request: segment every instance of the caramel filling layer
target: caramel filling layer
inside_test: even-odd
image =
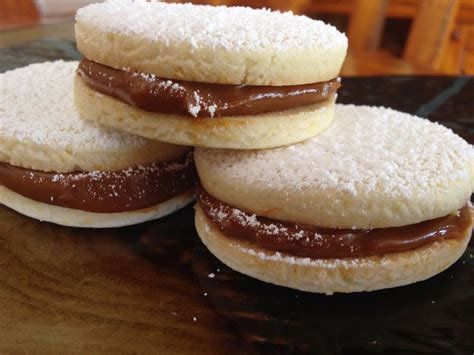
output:
[[[284,253],[295,256],[317,259],[365,257],[413,250],[438,240],[457,238],[463,238],[471,224],[472,215],[470,206],[466,205],[455,214],[411,225],[399,227],[361,230],[341,229],[331,229],[285,222],[248,214],[216,199],[200,188],[197,197],[199,205],[206,215],[222,232],[225,236],[247,241],[262,249]]]
[[[21,195],[36,201],[52,205],[99,213],[111,213],[133,211],[151,207],[192,189],[195,185],[196,177],[192,154],[190,153],[185,157],[176,161],[159,164],[155,163],[145,166],[130,167],[121,171],[105,172],[100,171],[65,173],[49,173],[20,168],[4,163],[0,164],[0,184]]]
[[[151,112],[180,115],[194,117],[213,117],[247,115],[256,115],[268,112],[274,112],[322,102],[334,95],[340,86],[339,78],[330,81],[304,85],[286,86],[258,86],[211,84],[159,78],[154,75],[127,70],[119,70],[83,58],[79,65],[78,73],[89,87],[99,92],[113,97],[135,107]]]

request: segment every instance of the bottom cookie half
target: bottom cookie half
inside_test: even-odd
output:
[[[219,230],[205,214],[200,207],[196,206],[196,214],[195,218],[196,228],[201,239],[210,251],[226,265],[237,271],[260,280],[274,284],[311,292],[330,294],[338,292],[345,293],[378,290],[406,285],[427,279],[441,272],[446,269],[459,259],[466,249],[471,236],[472,224],[466,228],[466,234],[461,238],[437,241],[411,251],[366,257],[333,259],[316,259],[296,257],[276,252],[270,252],[254,246],[248,242],[227,237]]]
[[[35,219],[71,227],[92,228],[107,228],[127,226],[144,222],[159,218],[172,213],[182,208],[188,204],[194,199],[193,195],[193,191],[186,192],[154,206],[139,210],[115,213],[99,213],[91,212],[51,205],[29,199],[0,185],[0,203],[22,214]]]

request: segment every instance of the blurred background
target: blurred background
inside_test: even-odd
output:
[[[342,71],[343,76],[368,75],[451,75],[474,74],[474,0],[197,0],[192,3],[209,4],[242,5],[254,7],[264,7],[306,15],[332,24],[348,35],[350,50]],[[0,48],[19,41],[33,40],[43,36],[73,39],[73,15],[77,9],[89,3],[99,1],[87,0],[0,0]]]

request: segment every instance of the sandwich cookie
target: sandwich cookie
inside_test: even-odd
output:
[[[58,61],[32,65],[0,74],[0,203],[30,217],[63,225],[79,227],[118,227],[142,222],[166,215],[191,202],[195,178],[194,164],[189,148],[150,140],[105,128],[94,122],[81,120],[73,104],[72,90],[74,74],[79,62]]]
[[[330,25],[303,16],[241,7],[210,6],[126,0],[111,0],[104,3],[90,5],[79,10],[76,16],[76,40],[78,49],[86,58],[80,63],[75,82],[75,101],[80,112],[85,118],[144,137],[177,144],[221,148],[253,149],[275,147],[298,142],[318,134],[329,126],[333,118],[336,92],[340,85],[338,75],[346,54],[347,38]]]
[[[474,183],[474,149],[449,129],[430,121],[386,108],[348,105],[336,105],[336,116],[332,126],[320,135],[292,146],[258,151],[196,149],[195,162],[202,185],[197,200],[195,222],[200,238],[215,256],[235,270],[264,281],[301,290],[322,293],[369,291],[405,285],[426,279],[446,269],[462,255],[471,236],[472,214],[469,201]]]

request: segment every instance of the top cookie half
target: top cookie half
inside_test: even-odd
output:
[[[81,119],[73,103],[72,91],[74,75],[79,62],[69,62],[57,61],[34,64],[0,74],[0,164],[4,163],[18,167],[46,172],[65,173],[79,171],[115,171],[138,165],[145,165],[155,162],[172,161],[183,155],[189,148],[146,139],[104,127],[97,123]]]
[[[345,228],[364,229],[398,227],[442,217],[461,209],[468,202],[474,187],[474,148],[449,129],[421,118],[387,108],[349,105],[337,105],[334,123],[322,134],[297,144],[273,149],[245,151],[241,150],[195,149],[195,162],[203,188],[217,199],[248,213],[283,221],[329,228]]]
[[[140,0],[110,0],[104,3],[90,5],[79,10],[76,16],[76,38],[78,49],[87,59],[118,69],[129,68],[165,78],[209,83],[282,86],[314,83],[331,80],[338,76],[347,51],[347,38],[334,27],[307,17],[261,9],[257,10],[243,7],[207,6],[187,4],[170,4]]]

